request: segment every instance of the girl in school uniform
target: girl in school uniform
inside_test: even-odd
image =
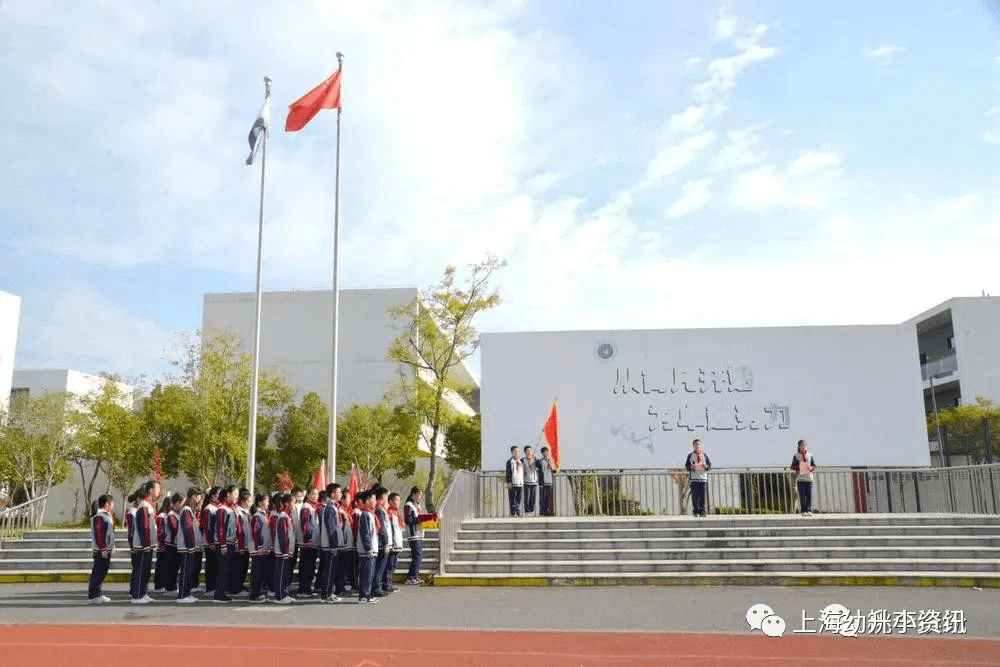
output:
[[[185,497],[179,493],[174,493],[169,498],[170,508],[164,520],[164,557],[166,561],[166,571],[162,582],[166,593],[176,597],[177,591],[177,580],[180,563],[177,546],[177,537],[179,522],[179,513]]]
[[[192,593],[196,575],[194,571],[196,556],[200,556],[203,545],[203,535],[198,522],[203,495],[199,489],[193,487],[188,490],[186,501],[179,512],[177,538],[177,548],[180,561],[177,602],[183,604],[194,603],[198,600]]]
[[[404,505],[404,522],[406,530],[406,535],[410,551],[410,563],[405,584],[410,585],[421,585],[420,572],[423,548],[423,530],[420,523],[420,516],[422,512],[421,505],[423,494],[419,487],[413,485]]]

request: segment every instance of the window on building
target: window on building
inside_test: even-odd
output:
[[[954,336],[949,336],[946,341],[947,345],[947,349],[952,350],[954,349]]]
[[[926,365],[927,363],[927,356],[925,353],[921,353],[920,356],[920,364],[922,365]]]

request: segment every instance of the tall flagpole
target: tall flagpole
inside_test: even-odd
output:
[[[335,184],[334,238],[333,245],[333,311],[332,334],[332,386],[329,416],[328,441],[328,481],[332,482],[336,475],[337,413],[338,336],[339,316],[339,295],[338,272],[339,242],[339,190],[340,156],[341,106],[338,103],[337,112]],[[344,55],[340,52],[336,52],[338,63],[338,74],[342,71]],[[342,78],[340,84],[342,90]]]
[[[260,328],[262,292],[262,254],[264,193],[266,166],[266,156],[269,127],[265,126],[261,136],[261,176],[256,278],[254,334],[252,357],[252,378],[249,417],[247,473],[247,487],[253,494],[255,489],[255,470],[256,426],[258,399]],[[271,90],[271,79],[265,76],[265,101],[269,98]]]

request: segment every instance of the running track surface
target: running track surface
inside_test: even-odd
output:
[[[905,665],[1000,665],[1000,641],[963,638],[796,636],[773,638],[757,634],[572,632],[355,629],[115,625],[38,625],[0,625],[0,665],[9,666],[100,665],[104,667],[212,664],[251,665],[314,664],[335,667],[425,667],[539,665],[557,667],[583,665],[631,666],[646,665],[786,665],[790,666],[867,665],[894,667]]]

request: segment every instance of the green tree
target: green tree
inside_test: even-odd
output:
[[[70,396],[64,392],[48,392],[34,398],[26,394],[15,394],[10,399],[7,414],[0,414],[0,477],[6,485],[25,501],[45,495],[52,486],[65,480],[70,474],[68,455],[75,447],[74,434],[67,417],[67,406]]]
[[[479,335],[472,322],[479,313],[497,306],[501,301],[498,290],[490,288],[489,281],[506,263],[498,258],[489,255],[481,262],[469,267],[470,274],[463,288],[455,285],[456,271],[454,266],[446,267],[442,280],[405,306],[390,309],[391,314],[404,322],[404,330],[390,348],[389,357],[399,364],[401,370],[398,391],[410,412],[427,427],[419,430],[430,452],[428,480],[424,493],[427,507],[434,508],[434,492],[439,436],[455,416],[448,403],[449,392],[456,398],[468,396],[472,389],[467,382],[460,381],[457,376],[466,359],[479,348]]]
[[[93,487],[100,472],[104,472],[112,484],[126,496],[136,478],[149,468],[148,461],[142,467],[137,460],[144,452],[142,422],[133,407],[135,396],[121,387],[115,379],[106,376],[97,391],[77,397],[75,401],[76,409],[70,414],[70,422],[75,433],[75,446],[68,457],[78,468],[85,506],[89,508],[95,496]]]
[[[234,332],[227,330],[205,334],[201,341],[191,336],[183,346],[179,356],[171,362],[181,371],[176,383],[189,390],[190,396],[179,393],[174,395],[177,416],[183,418],[180,424],[174,424],[175,432],[185,434],[179,453],[180,469],[203,486],[232,483],[246,478],[247,443],[252,365],[251,355],[242,351],[239,338]],[[294,391],[276,374],[261,370],[259,378],[259,395],[257,421],[257,445],[260,449],[268,438],[277,421],[294,397]],[[188,433],[184,427],[192,417],[195,426]]]
[[[963,455],[971,457],[972,461],[977,464],[986,461],[986,445],[984,427],[984,420],[990,429],[994,461],[1000,457],[1000,406],[981,396],[976,398],[975,402],[938,411],[938,422],[942,430],[947,432],[948,451],[950,455]],[[936,440],[937,436],[934,413],[927,415],[927,426],[930,439]]]
[[[481,469],[481,416],[477,414],[472,416],[460,416],[454,419],[447,428],[445,439],[445,461],[452,469],[477,470]]]
[[[308,482],[328,453],[329,413],[326,405],[317,393],[311,392],[303,397],[299,405],[290,405],[281,416],[275,432],[276,449],[270,450],[272,455],[261,457],[262,449],[258,455],[263,480],[273,483],[280,472],[288,472],[296,484],[304,484]]]
[[[338,419],[337,434],[337,455],[338,469],[345,472],[356,464],[363,475],[380,479],[387,470],[394,470],[399,477],[407,477],[413,474],[415,467],[414,458],[419,455],[418,441],[419,423],[410,413],[401,407],[393,408],[384,403],[372,405],[353,405]]]

